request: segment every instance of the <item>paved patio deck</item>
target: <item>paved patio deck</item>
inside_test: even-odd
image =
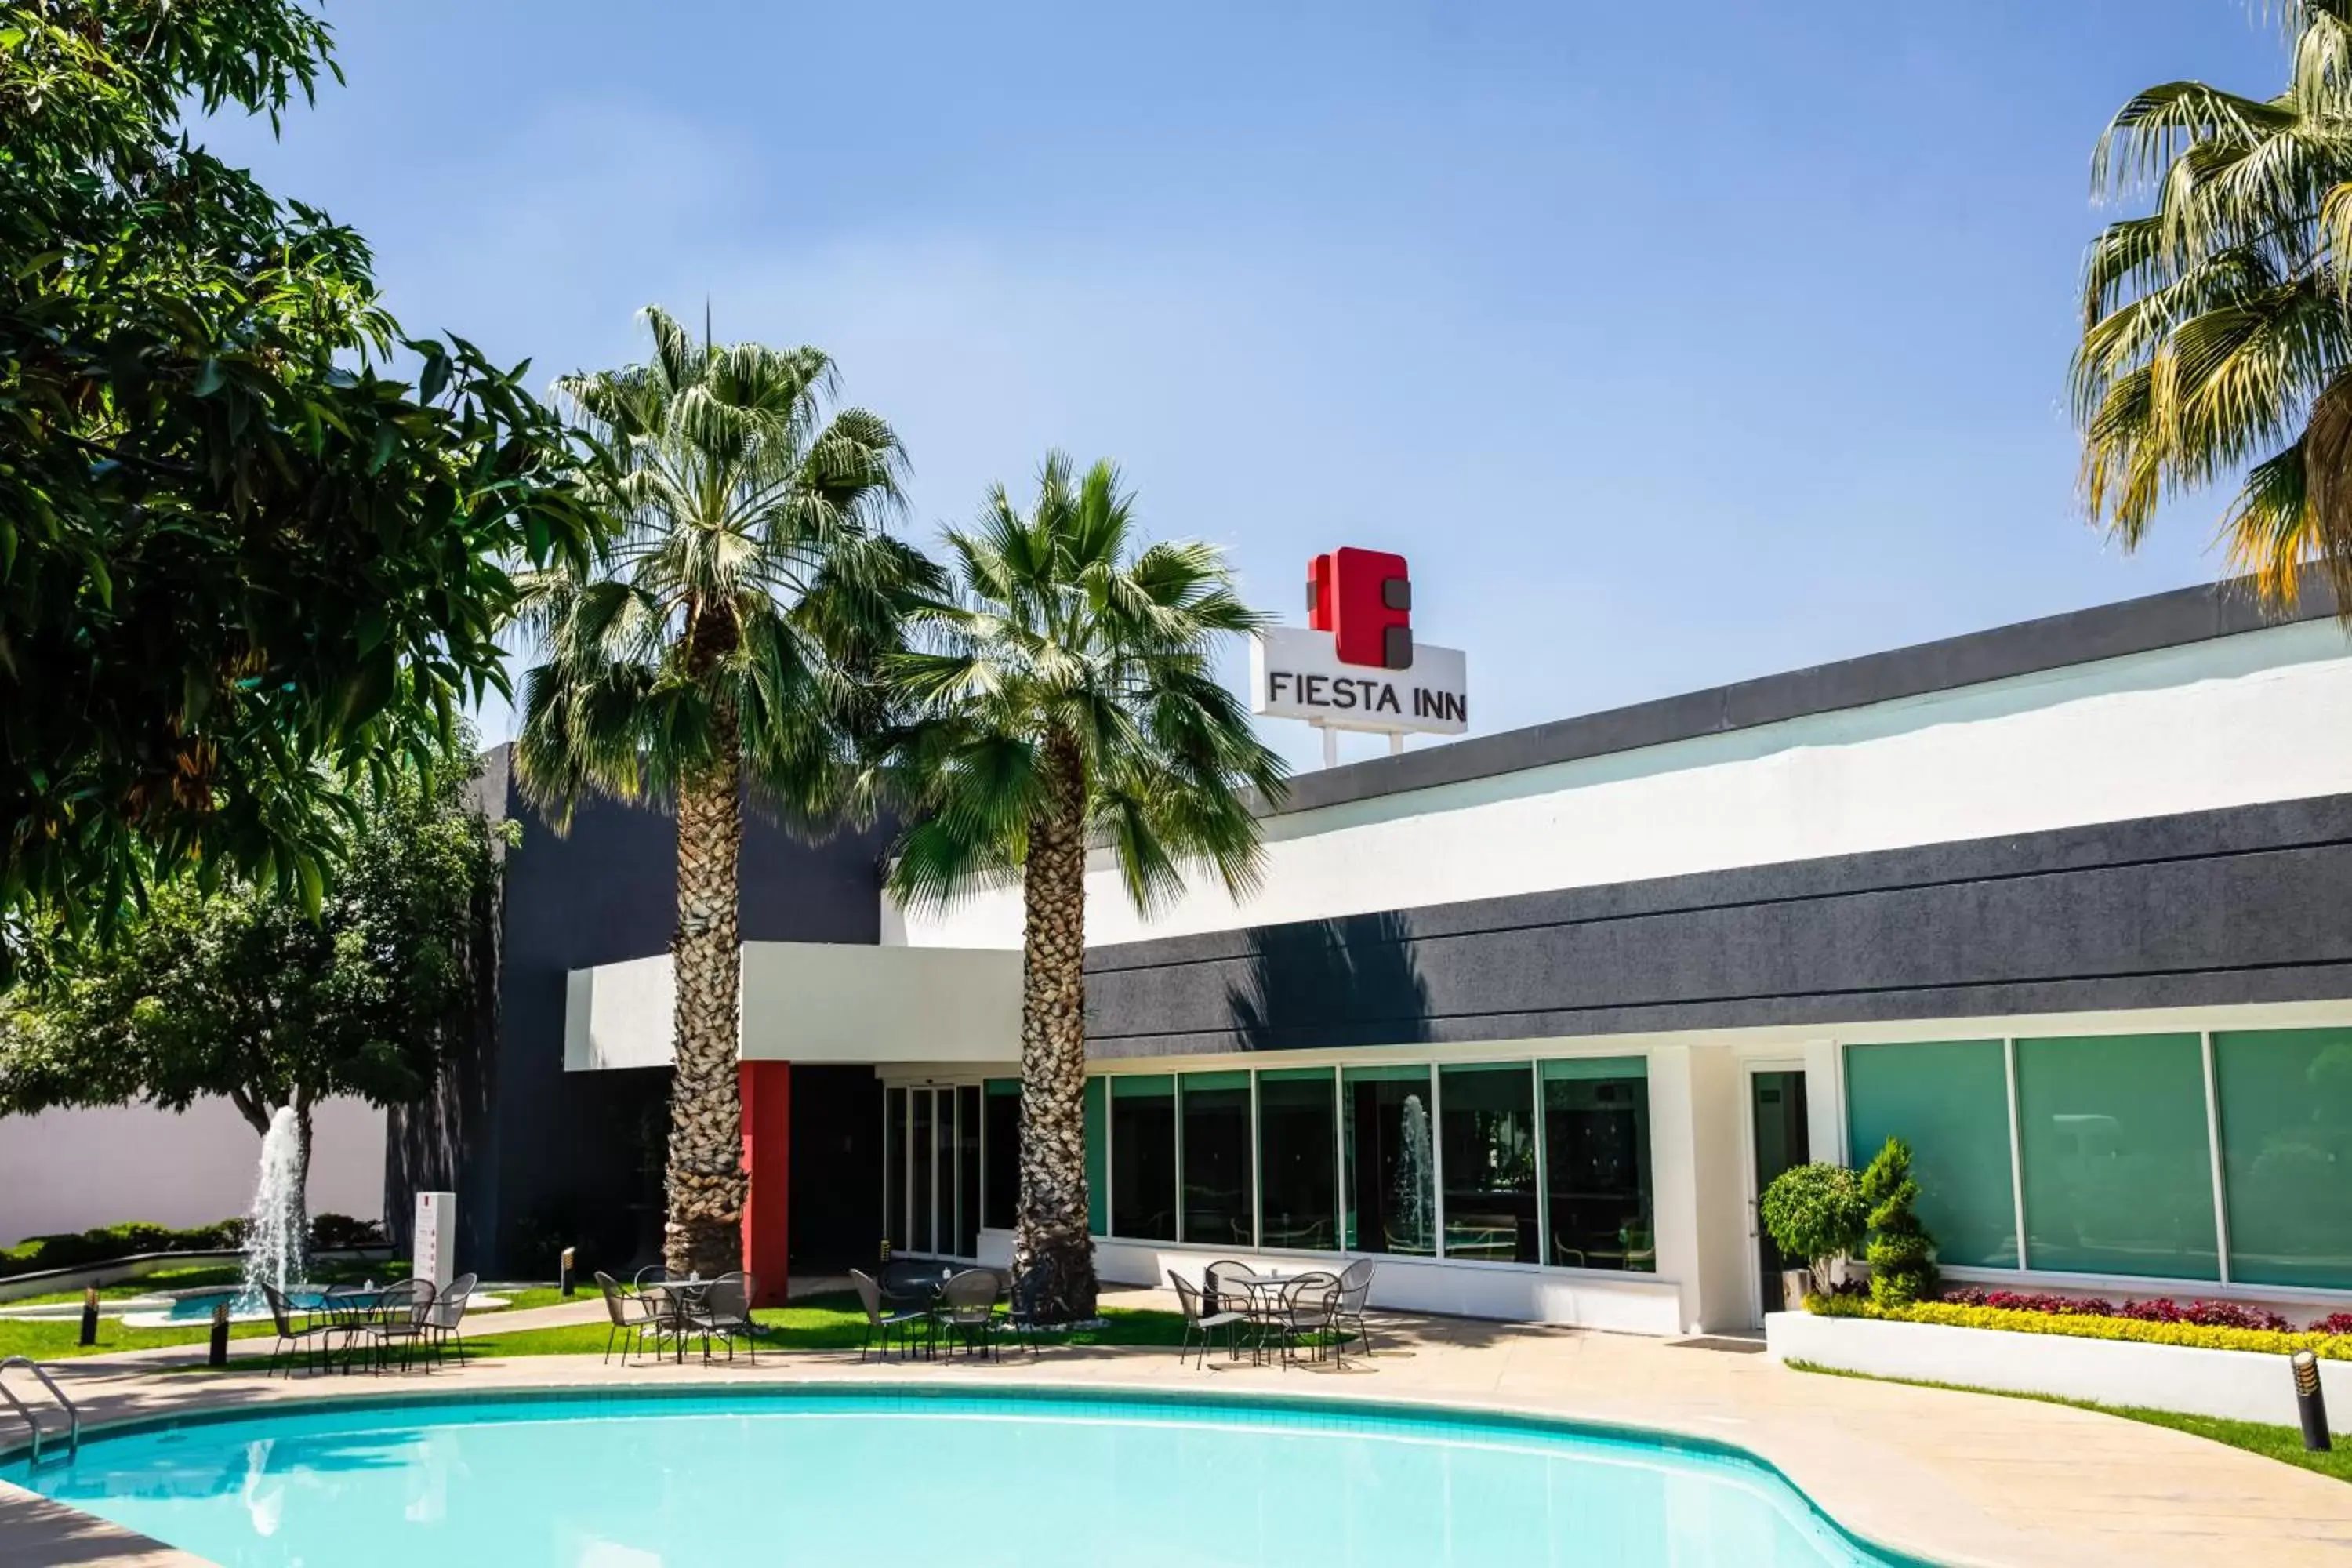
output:
[[[1167,1350],[1060,1348],[1001,1363],[857,1364],[854,1354],[772,1352],[759,1365],[603,1364],[594,1357],[520,1357],[404,1378],[265,1379],[250,1373],[169,1372],[202,1352],[153,1351],[63,1363],[61,1377],[92,1425],[201,1408],[381,1394],[398,1385],[425,1395],[529,1387],[696,1384],[763,1385],[909,1383],[960,1387],[1016,1385],[1159,1391],[1197,1389],[1486,1408],[1628,1425],[1736,1443],[1770,1461],[1848,1528],[1889,1547],[1958,1567],[2079,1568],[2232,1563],[2240,1568],[2352,1567],[2352,1486],[2172,1431],[2055,1405],[1790,1372],[1763,1355],[1585,1331],[1396,1316],[1371,1356],[1338,1368],[1182,1367]],[[188,1568],[197,1560],[0,1486],[0,1563]],[[602,1319],[593,1301],[500,1317],[501,1330]],[[1173,1308],[1161,1292],[1114,1292],[1113,1304]]]

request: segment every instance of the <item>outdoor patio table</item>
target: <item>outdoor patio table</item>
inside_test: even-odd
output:
[[[352,1365],[352,1352],[362,1331],[376,1320],[383,1309],[383,1291],[380,1289],[331,1288],[323,1292],[317,1310],[328,1318],[335,1331],[342,1335],[345,1356],[341,1369],[348,1374]],[[331,1348],[328,1359],[331,1365]]]
[[[684,1280],[646,1281],[637,1289],[642,1296],[659,1296],[662,1300],[660,1315],[676,1344],[676,1358],[682,1365],[686,1338],[685,1329],[689,1312],[713,1282],[698,1279]]]

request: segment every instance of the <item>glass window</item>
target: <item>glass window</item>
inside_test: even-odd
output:
[[[1019,1187],[1020,1082],[1016,1079],[990,1079],[984,1084],[985,1159],[983,1224],[992,1228],[1011,1230],[1016,1224]]]
[[[1429,1068],[1400,1065],[1342,1069],[1344,1153],[1348,1203],[1346,1247],[1362,1252],[1427,1256],[1435,1253],[1435,1150]]]
[[[2032,1268],[2193,1279],[2218,1279],[2212,1180],[2200,1039],[2192,1034],[2016,1040],[2019,1125],[2028,1236],[2027,1262]]]
[[[1089,1077],[1085,1085],[1083,1103],[1086,1177],[1087,1188],[1089,1234],[1099,1237],[1108,1234],[1109,1211],[1107,1150],[1108,1122],[1106,1079]]]
[[[1921,1188],[1916,1212],[1936,1239],[1939,1260],[1951,1265],[2016,1268],[2019,1264],[2011,1153],[2008,1076],[2001,1040],[1966,1040],[1847,1047],[1844,1053],[1850,1163],[1859,1171],[1892,1136],[1900,1136],[1913,1150],[1913,1174]]]
[[[1176,1167],[1175,1080],[1172,1076],[1111,1078],[1112,1135],[1111,1231],[1116,1236],[1141,1239],[1175,1240]]]
[[[905,1124],[908,1112],[908,1091],[902,1088],[891,1088],[885,1090],[884,1142],[885,1189],[884,1205],[884,1240],[889,1250],[899,1251],[908,1247]]]
[[[1325,1069],[1280,1069],[1258,1074],[1259,1161],[1264,1246],[1330,1251],[1336,1239],[1336,1144],[1335,1074]]]
[[[1180,1080],[1183,1177],[1181,1229],[1182,1241],[1244,1248],[1254,1245],[1251,1191],[1250,1079],[1246,1071],[1186,1074]]]
[[[1440,1071],[1441,1139],[1444,1177],[1444,1253],[1447,1258],[1532,1263],[1538,1260],[1536,1134],[1532,1068],[1526,1063],[1496,1066],[1446,1067]]]
[[[965,1085],[957,1089],[957,1194],[958,1235],[957,1255],[976,1258],[981,1218],[981,1090],[979,1085]]]
[[[1540,1065],[1549,1230],[1546,1261],[1555,1266],[1655,1272],[1656,1261],[1645,1059],[1638,1057],[1543,1061]],[[1450,1117],[1454,1089],[1450,1079],[1445,1089]]]
[[[2352,1289],[2352,1029],[2217,1032],[2212,1038],[2228,1210],[2232,1281]]]
[[[933,1094],[927,1088],[911,1091],[912,1115],[910,1132],[912,1208],[909,1249],[918,1253],[931,1253],[934,1249],[933,1214],[933,1163],[934,1135],[932,1130]]]

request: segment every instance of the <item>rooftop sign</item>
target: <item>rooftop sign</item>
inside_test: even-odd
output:
[[[1465,653],[1415,642],[1411,626],[1412,590],[1406,561],[1396,554],[1345,548],[1318,556],[1310,563],[1307,585],[1308,627],[1268,627],[1254,638],[1252,659],[1253,712],[1303,720],[1325,731],[1325,765],[1336,761],[1336,731],[1346,730],[1389,734],[1391,752],[1401,751],[1405,733],[1461,734],[1468,728]]]

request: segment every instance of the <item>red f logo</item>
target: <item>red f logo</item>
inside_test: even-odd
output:
[[[1337,658],[1347,664],[1393,669],[1410,668],[1414,658],[1410,622],[1411,589],[1406,560],[1400,555],[1349,547],[1317,556],[1310,563],[1307,589],[1308,626],[1334,634]]]

